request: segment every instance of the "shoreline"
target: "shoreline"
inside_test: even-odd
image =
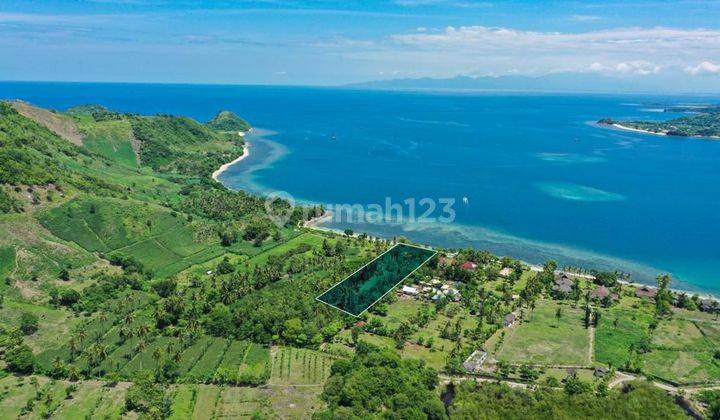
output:
[[[661,132],[657,132],[646,130],[630,127],[622,125],[618,123],[614,123],[610,126],[623,130],[637,132],[662,136],[667,136],[667,133]]]
[[[217,178],[230,167],[235,164],[241,161],[249,156],[249,152],[250,144],[246,139],[243,148],[243,154],[232,161],[221,165],[218,169],[213,172],[211,176],[213,180],[222,184],[222,182]],[[240,137],[244,137],[245,133],[239,133]]]
[[[619,130],[629,131],[660,136],[673,137],[678,138],[705,139],[716,140],[720,139],[720,136],[705,136],[691,135],[687,136],[677,135],[670,135],[666,132],[658,132],[631,127],[623,125],[619,123],[613,123],[611,124],[600,124],[603,125],[608,125],[614,128],[621,129]]]
[[[334,215],[332,212],[326,211],[323,215],[304,221],[300,224],[300,227],[321,232],[344,235],[343,230],[322,226],[327,222],[332,220]],[[230,162],[221,165],[217,170],[213,172],[212,177],[215,181],[225,185],[218,179],[228,168],[249,156],[250,143],[245,141],[244,149],[242,155]],[[716,300],[720,300],[713,292],[707,291],[700,288],[695,290],[671,287],[670,290],[676,293],[686,293],[690,296],[696,294],[703,298],[708,298]],[[392,240],[392,237],[372,235],[366,232],[359,231],[355,231],[352,236],[357,237],[363,232],[370,240]],[[617,124],[611,124],[615,128],[632,131],[643,132],[649,134],[666,135],[662,133],[645,132],[644,130],[635,129]],[[644,282],[633,281],[629,282],[621,281],[635,287],[649,286],[656,287],[652,281]],[[587,279],[591,279],[593,275],[569,272],[567,273],[577,277],[582,277]],[[536,269],[541,267],[519,259],[525,264],[532,268]],[[251,133],[250,132],[237,134],[242,136]]]
[[[720,297],[714,295],[708,292],[695,291],[670,287],[667,289],[676,294],[681,294],[683,293],[691,297],[696,294],[700,299],[708,299],[715,300],[720,302]],[[563,273],[573,277],[594,281],[595,277],[594,275],[585,273],[578,273],[571,270],[556,269],[555,274]],[[637,288],[646,287],[650,287],[656,289],[658,288],[656,284],[638,282],[634,281],[618,280],[618,284],[626,285]],[[531,271],[537,272],[542,271],[543,267],[536,265],[529,265]]]

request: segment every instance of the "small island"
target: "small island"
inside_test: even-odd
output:
[[[720,138],[720,112],[701,112],[696,114],[664,121],[623,121],[606,118],[599,120],[597,123],[601,125],[609,125],[617,128],[654,134],[671,136],[690,137]]]

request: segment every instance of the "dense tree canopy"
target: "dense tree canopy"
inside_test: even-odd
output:
[[[422,418],[437,419],[445,418],[445,411],[436,389],[438,385],[437,371],[425,366],[422,361],[403,359],[392,350],[379,348],[361,341],[357,346],[356,356],[350,361],[338,361],[332,367],[332,375],[327,381],[322,397],[328,404],[328,409],[315,416],[320,419],[343,418],[391,418],[414,419]]]

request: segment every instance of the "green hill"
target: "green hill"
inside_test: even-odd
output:
[[[222,131],[228,131],[245,132],[250,130],[250,125],[244,120],[232,112],[230,111],[219,111],[207,124],[207,126],[215,130]]]

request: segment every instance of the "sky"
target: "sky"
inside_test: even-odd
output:
[[[446,0],[388,0],[384,1],[332,0],[252,0],[53,0],[31,1],[1,0],[0,5],[0,80],[96,81],[137,82],[309,85],[339,85],[379,79],[432,77],[525,75],[534,77],[550,74],[591,74],[699,87],[708,91],[720,92],[720,0],[628,0],[618,1],[516,0],[494,1]]]

